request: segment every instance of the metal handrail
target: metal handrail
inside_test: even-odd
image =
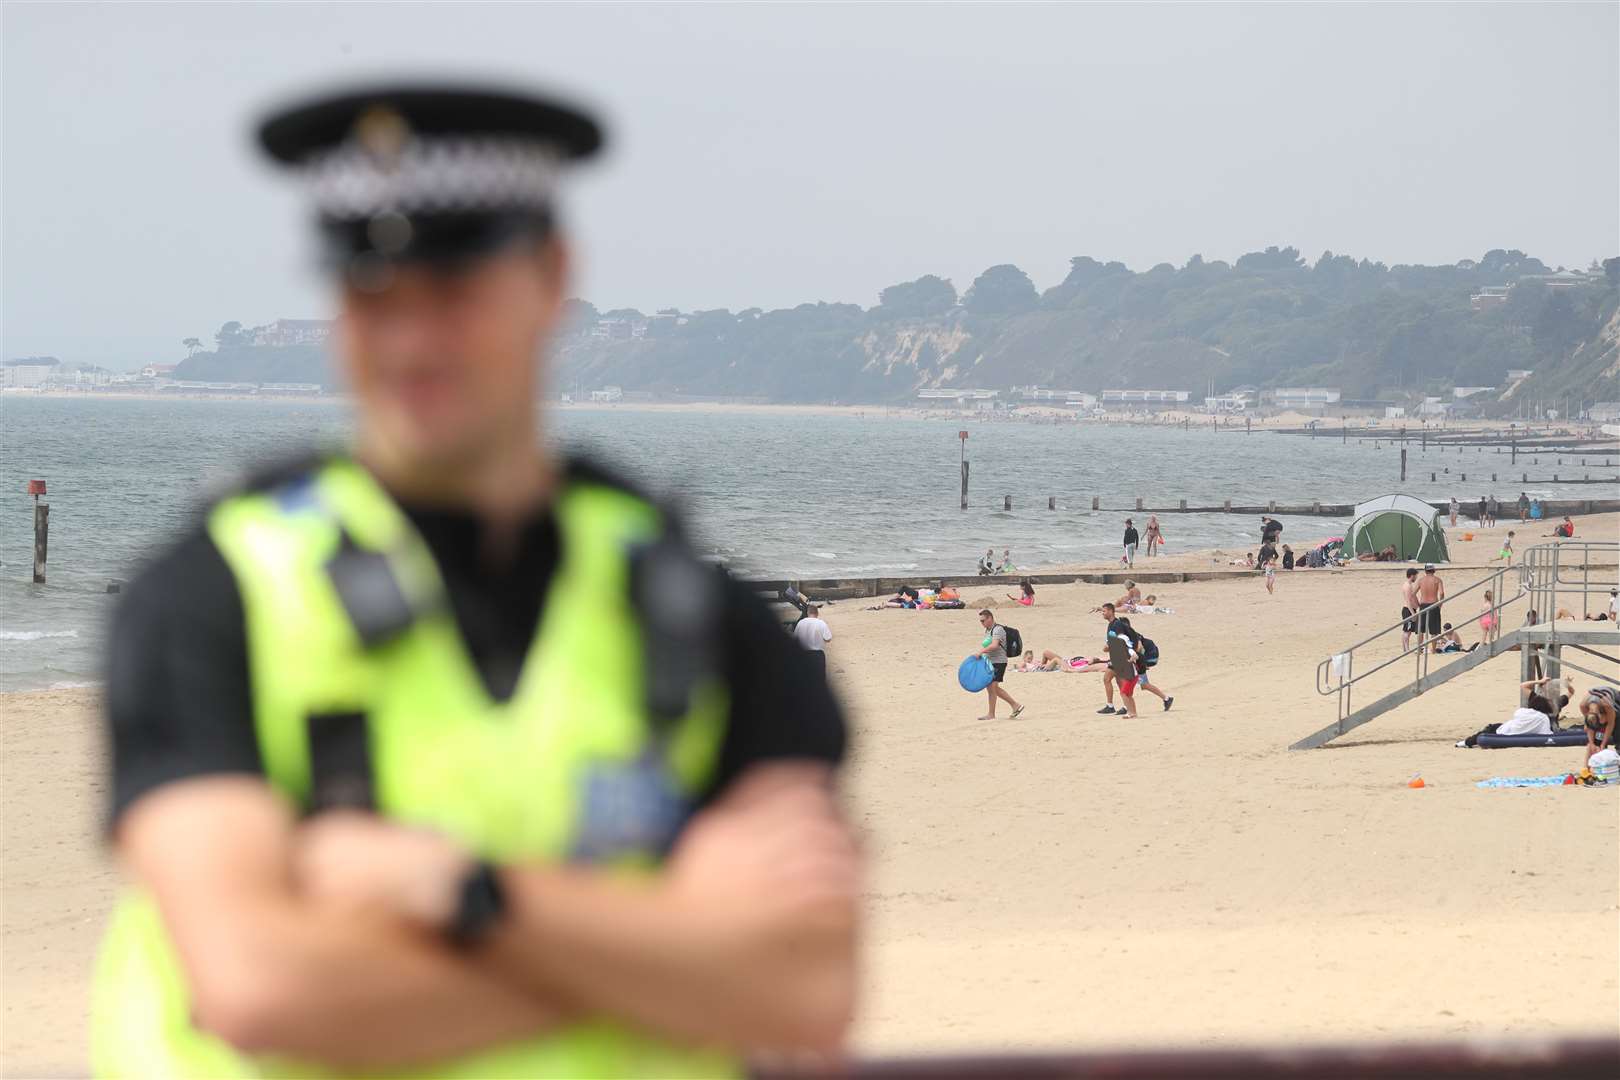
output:
[[[1613,553],[1617,556],[1616,573],[1620,577],[1620,541],[1569,541],[1528,547],[1518,567],[1504,566],[1459,591],[1447,595],[1442,602],[1447,604],[1483,588],[1492,587],[1493,601],[1489,607],[1460,622],[1452,622],[1454,631],[1476,624],[1488,614],[1494,617],[1494,636],[1501,635],[1505,609],[1528,597],[1541,622],[1553,622],[1558,592],[1582,594],[1582,616],[1588,613],[1587,598],[1618,586],[1611,579],[1592,580],[1593,554]],[[1340,720],[1350,715],[1354,686],[1411,656],[1416,656],[1414,680],[1420,688],[1429,671],[1431,655],[1449,655],[1431,653],[1432,638],[1419,631],[1416,643],[1362,672],[1355,671],[1356,652],[1391,634],[1401,632],[1408,620],[1403,619],[1322,660],[1317,666],[1316,687],[1319,696],[1337,695]],[[1565,577],[1565,571],[1574,572],[1573,556],[1579,554],[1580,580]],[[1344,657],[1342,674],[1335,676],[1333,670],[1335,657]],[[1511,577],[1516,588],[1510,597],[1505,586]]]
[[[1317,693],[1322,696],[1338,695],[1339,719],[1345,719],[1351,712],[1352,687],[1415,653],[1415,679],[1419,684],[1428,674],[1431,656],[1457,654],[1437,654],[1429,651],[1433,638],[1419,631],[1416,643],[1364,672],[1356,673],[1354,669],[1356,651],[1393,633],[1401,632],[1409,620],[1403,619],[1320,661],[1317,667],[1316,684]],[[1505,565],[1456,593],[1448,593],[1441,603],[1450,603],[1481,589],[1491,588],[1494,596],[1490,607],[1461,622],[1453,622],[1453,631],[1478,623],[1487,613],[1495,618],[1494,635],[1500,636],[1503,614],[1508,607],[1524,598],[1527,594],[1523,586],[1523,575]],[[1333,676],[1333,661],[1338,656],[1345,656],[1343,676]],[[1505,596],[1505,585],[1511,577],[1517,587],[1512,597]]]
[[[1539,616],[1545,621],[1553,621],[1556,614],[1557,593],[1579,594],[1581,598],[1581,615],[1583,619],[1589,614],[1589,598],[1620,586],[1620,541],[1569,540],[1535,545],[1525,550],[1520,566],[1522,588],[1530,594]],[[1592,580],[1593,553],[1608,553],[1616,556],[1615,576]],[[1564,571],[1576,569],[1571,558],[1579,554],[1580,581],[1565,578]]]

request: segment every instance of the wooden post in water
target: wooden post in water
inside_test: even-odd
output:
[[[1252,421],[1250,417],[1246,415],[1245,418],[1245,435],[1252,434],[1252,428],[1251,430]],[[1313,428],[1313,438],[1314,436],[1314,426]]]
[[[1187,502],[1184,498],[1179,500],[1179,510],[1185,511],[1187,507]]]
[[[49,505],[39,503],[39,496],[46,494],[46,483],[42,480],[29,480],[26,490],[34,498],[34,563],[32,581],[38,585],[46,582],[46,566],[48,546],[48,525]]]
[[[1012,497],[1009,495],[1004,495],[1004,511],[1012,511]]]
[[[1048,507],[1049,511],[1056,509],[1055,502],[1055,496],[1049,496],[1048,503]]]
[[[1143,500],[1141,497],[1137,497],[1135,501],[1135,508],[1137,512],[1143,511]]]
[[[1511,440],[1510,464],[1516,462],[1516,437]]]
[[[960,494],[960,508],[965,511],[968,507],[969,464],[965,458],[965,444],[969,434],[968,430],[959,430],[958,436],[960,441],[960,469],[961,473],[960,482],[961,487]]]
[[[1231,502],[1229,498],[1223,502],[1223,511],[1229,513],[1231,510]]]
[[[1092,500],[1091,509],[1095,511],[1099,510],[1099,505],[1100,499],[1095,495]]]
[[[1400,479],[1403,483],[1406,479],[1407,471],[1407,449],[1403,446],[1400,451]]]

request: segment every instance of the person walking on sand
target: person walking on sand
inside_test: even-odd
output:
[[[1112,704],[1112,683],[1117,682],[1120,690],[1123,708],[1117,711],[1129,719],[1137,719],[1137,713],[1134,694],[1138,683],[1137,666],[1138,656],[1133,647],[1131,634],[1128,625],[1116,630],[1111,628],[1107,633],[1109,671],[1105,673],[1104,685],[1108,703],[1099,714],[1111,714],[1116,712]]]
[[[1486,527],[1491,528],[1496,527],[1498,518],[1499,506],[1499,501],[1493,494],[1489,498],[1487,504],[1487,510]]]
[[[1156,549],[1162,541],[1161,530],[1156,515],[1150,515],[1146,526],[1145,537],[1147,557],[1152,557],[1156,555]]]
[[[1485,528],[1488,516],[1488,506],[1487,499],[1482,495],[1478,501],[1476,513],[1476,520],[1479,527]]]
[[[1528,521],[1530,506],[1530,501],[1527,492],[1521,491],[1517,501],[1517,506],[1521,523]]]
[[[1420,643],[1439,637],[1443,630],[1441,607],[1445,594],[1443,582],[1436,573],[1433,563],[1425,565],[1423,574],[1417,579],[1416,594],[1419,604],[1418,616]]]
[[[1139,536],[1131,518],[1126,518],[1123,540],[1123,549],[1122,564],[1130,568],[1134,568],[1134,559],[1139,543]]]
[[[1418,602],[1416,594],[1416,580],[1418,573],[1417,568],[1408,568],[1405,573],[1405,578],[1401,589],[1402,605],[1401,609],[1402,629],[1402,653],[1409,650],[1412,635],[1419,631],[1417,616]]]
[[[1449,525],[1453,528],[1457,528],[1457,521],[1460,508],[1458,500],[1453,494],[1449,501]]]
[[[1159,697],[1164,711],[1169,711],[1175,699],[1162,688],[1151,683],[1149,677],[1149,669],[1154,667],[1159,663],[1160,655],[1158,645],[1135,630],[1128,618],[1122,616],[1116,620],[1116,624],[1129,636],[1132,650],[1135,656],[1137,684],[1136,689],[1145,690]]]
[[[1103,687],[1105,695],[1105,706],[1096,712],[1103,715],[1128,712],[1125,708],[1116,710],[1114,703],[1114,687],[1120,678],[1118,664],[1114,663],[1114,654],[1110,647],[1117,638],[1124,638],[1128,643],[1134,636],[1127,619],[1120,615],[1115,604],[1109,601],[1098,608],[1106,624],[1105,637],[1105,649],[1109,658],[1109,667],[1103,671]]]
[[[1015,719],[1025,710],[1002,686],[1008,663],[1006,628],[996,623],[993,613],[986,608],[979,613],[980,622],[986,634],[978,654],[985,657],[993,667],[993,680],[987,688],[988,712],[981,720],[995,720],[998,697],[1006,701],[1013,709],[1010,718]]]
[[[805,616],[797,623],[793,630],[793,637],[800,647],[806,650],[810,655],[823,679],[826,674],[826,644],[833,640],[833,636],[826,622],[820,618],[820,606],[813,602],[807,604]]]

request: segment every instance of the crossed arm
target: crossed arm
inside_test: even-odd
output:
[[[583,867],[503,867],[510,913],[478,949],[464,953],[447,946],[435,928],[447,920],[469,858],[443,837],[362,814],[328,815],[303,825],[261,779],[244,776],[198,777],[157,788],[128,808],[119,827],[119,848],[132,871],[154,896],[187,976],[197,1023],[247,1052],[288,1054],[340,1067],[381,1069],[430,1062],[546,1030],[576,1015],[607,1015],[678,1040],[747,1049],[836,1049],[852,1011],[858,859],[847,829],[836,814],[825,766],[784,762],[753,766],[715,805],[692,819],[663,872],[636,884]]]

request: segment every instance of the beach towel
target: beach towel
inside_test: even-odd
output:
[[[1564,785],[1567,774],[1562,773],[1553,776],[1535,777],[1495,777],[1477,782],[1476,786],[1482,788],[1526,788]]]

